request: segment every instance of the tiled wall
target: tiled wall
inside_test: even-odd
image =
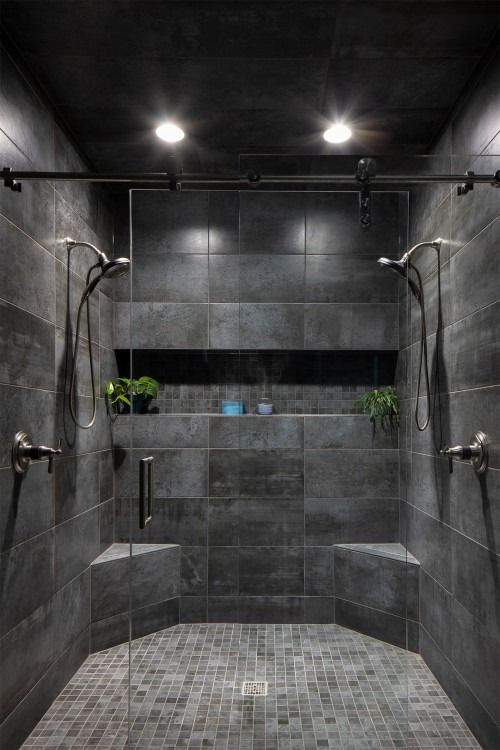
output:
[[[159,190],[141,190],[132,192],[132,240],[134,261],[132,279],[132,347],[146,349],[180,348],[184,349],[387,350],[398,349],[396,284],[390,274],[379,274],[374,262],[381,252],[396,256],[401,246],[400,233],[405,234],[398,192],[373,194],[373,227],[364,233],[359,226],[358,193],[171,192]],[[119,349],[129,346],[130,295],[128,283],[121,284],[115,297],[115,344]],[[128,209],[124,205],[118,219],[122,229],[128,224]],[[128,251],[125,231],[123,253]]]
[[[110,434],[103,402],[100,398],[96,426],[87,432],[74,432],[63,408],[63,392],[68,274],[66,250],[60,240],[67,235],[92,242],[109,251],[112,236],[110,212],[98,191],[61,183],[25,182],[20,195],[0,186],[0,332],[1,336],[0,381],[0,744],[3,750],[15,749],[89,652],[90,578],[88,565],[113,538],[113,475]],[[5,53],[0,66],[0,164],[20,169],[74,170],[87,168],[38,96]],[[102,286],[92,299],[95,362],[98,381],[113,372],[112,329],[112,304],[109,286]],[[32,465],[24,478],[16,477],[11,469],[11,444],[18,429],[27,431],[34,442],[54,446],[63,437],[63,456],[54,462],[54,474],[47,473],[47,461]],[[71,313],[84,285],[83,275],[93,257],[75,249],[70,275]],[[80,369],[79,388],[88,414],[89,386],[87,371]],[[81,352],[85,356],[86,342],[82,341]]]
[[[179,543],[182,547],[181,621],[272,622],[334,622],[333,543],[397,541],[399,524],[397,435],[375,430],[366,416],[211,416],[136,415],[117,418],[114,443],[132,454],[130,462],[122,452],[117,474],[117,538],[127,541],[130,527],[135,541]],[[147,454],[155,457],[155,495],[153,520],[144,532],[138,530],[137,501],[137,460]]]
[[[415,262],[425,275],[426,306],[429,312],[429,350],[433,366],[439,365],[439,385],[431,427],[424,433],[417,432],[413,420],[417,358],[418,312],[412,303],[412,326],[401,325],[401,393],[404,397],[405,427],[402,431],[402,489],[407,525],[402,524],[402,540],[421,563],[421,653],[486,749],[495,750],[500,747],[500,705],[498,682],[500,671],[500,456],[498,451],[500,403],[500,192],[487,185],[476,185],[470,194],[458,197],[456,190],[442,185],[417,191],[410,201],[410,235],[413,243],[439,235],[446,240],[440,254],[440,277],[434,250],[422,253]],[[436,161],[458,173],[471,169],[479,173],[492,173],[499,167],[500,139],[500,57],[498,53],[480,75],[438,144]],[[469,465],[455,464],[453,474],[449,474],[447,461],[436,454],[441,445],[468,444],[472,432],[482,429],[490,438],[490,469],[480,480]],[[478,153],[480,158],[449,158],[452,153]],[[442,320],[437,317],[440,296]],[[405,320],[406,305],[401,308]]]

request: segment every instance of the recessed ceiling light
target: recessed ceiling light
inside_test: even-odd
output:
[[[171,122],[166,122],[159,126],[156,130],[156,135],[161,139],[166,141],[170,143],[174,143],[179,141],[183,139],[185,135],[184,131],[178,126]]]
[[[324,132],[323,136],[325,140],[331,143],[341,143],[346,141],[352,136],[352,132],[350,128],[346,125],[342,123],[335,123]]]

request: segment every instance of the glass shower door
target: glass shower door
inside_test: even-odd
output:
[[[238,194],[157,190],[131,190],[130,195],[130,227],[132,268],[129,304],[130,318],[129,372],[134,380],[149,376],[158,384],[152,398],[133,398],[128,424],[131,486],[127,535],[130,545],[130,679],[129,747],[156,748],[167,742],[191,746],[204,723],[212,690],[209,679],[204,679],[209,634],[198,626],[210,620],[236,621],[237,615],[225,608],[225,580],[215,554],[212,559],[210,584],[208,565],[209,501],[213,519],[222,518],[231,493],[235,496],[238,477],[237,426],[241,407],[238,340],[238,279],[229,275],[238,254]]]

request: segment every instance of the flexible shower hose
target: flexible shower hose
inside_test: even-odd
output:
[[[96,416],[96,406],[97,402],[96,393],[92,349],[92,337],[89,300],[92,289],[90,279],[93,270],[99,267],[99,263],[91,267],[87,273],[86,286],[80,301],[77,314],[75,336],[75,343],[73,352],[71,374],[69,393],[69,410],[72,418],[75,424],[82,429],[89,429],[94,425]],[[81,316],[84,305],[86,305],[89,361],[91,379],[92,399],[92,414],[90,422],[86,424],[81,423],[77,417],[76,408],[76,370],[79,348],[79,338],[81,322]]]
[[[430,421],[431,411],[430,400],[431,402],[430,383],[428,364],[428,357],[424,294],[423,284],[421,276],[417,268],[410,263],[408,267],[413,269],[417,277],[419,286],[420,296],[419,302],[421,311],[421,326],[419,363],[415,412],[415,421],[419,431],[424,431],[428,426]],[[419,404],[422,376],[422,369],[424,370],[427,407],[425,421],[421,424],[419,421]]]

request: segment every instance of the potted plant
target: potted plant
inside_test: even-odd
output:
[[[110,402],[115,408],[119,412],[145,413],[152,399],[157,397],[159,384],[156,380],[148,376],[142,376],[136,379],[121,377],[109,380],[106,384],[106,394]]]
[[[399,426],[400,409],[398,399],[392,385],[381,389],[376,389],[369,391],[354,402],[355,407],[365,414],[369,415],[375,427],[377,416],[381,421],[381,426],[384,427],[389,423],[390,428]]]

